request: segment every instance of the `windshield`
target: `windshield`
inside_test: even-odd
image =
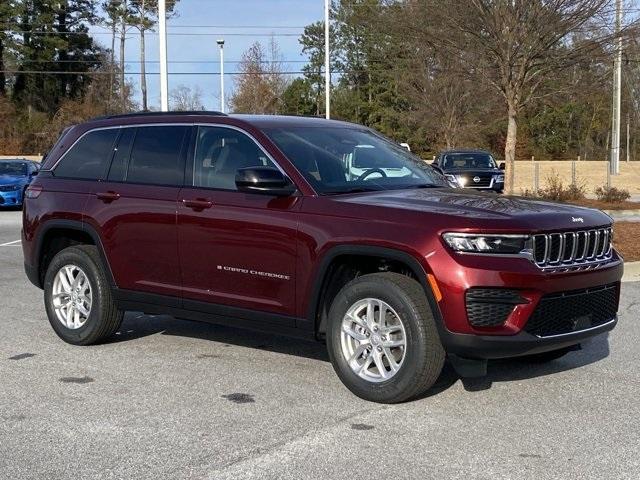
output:
[[[443,167],[447,169],[474,168],[497,168],[496,164],[492,156],[486,153],[453,153],[444,155]]]
[[[446,180],[425,162],[394,143],[371,131],[364,129],[343,128],[295,127],[285,129],[281,128],[265,129],[266,133],[319,193],[326,194],[360,191],[412,188],[447,187]]]
[[[0,162],[0,175],[19,176],[27,176],[27,167],[26,163],[22,162]]]

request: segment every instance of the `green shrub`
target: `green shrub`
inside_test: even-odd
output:
[[[625,201],[630,199],[631,196],[628,190],[624,189],[619,189],[615,187],[609,187],[605,186],[603,187],[599,187],[595,189],[595,193],[598,200],[609,203],[621,203]]]

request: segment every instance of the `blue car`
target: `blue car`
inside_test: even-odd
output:
[[[30,160],[18,159],[12,159],[8,160],[0,160],[0,208],[5,207],[22,207],[24,192],[26,188],[39,168],[39,164]]]

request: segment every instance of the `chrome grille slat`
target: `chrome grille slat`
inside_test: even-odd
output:
[[[537,234],[533,236],[533,261],[540,269],[558,271],[571,271],[596,268],[606,263],[612,257],[612,228],[604,228],[567,232],[556,232],[544,234]]]

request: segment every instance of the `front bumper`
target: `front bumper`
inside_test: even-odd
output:
[[[523,331],[517,334],[508,336],[492,335],[459,334],[441,330],[440,334],[444,347],[448,354],[453,354],[464,358],[481,359],[493,359],[514,357],[535,354],[560,349],[578,344],[592,337],[612,330],[617,325],[617,316],[611,321],[593,328],[551,337],[539,337]]]
[[[5,207],[18,206],[22,205],[23,200],[22,195],[22,190],[17,190],[15,191],[7,191],[9,192],[0,191],[0,207]]]

